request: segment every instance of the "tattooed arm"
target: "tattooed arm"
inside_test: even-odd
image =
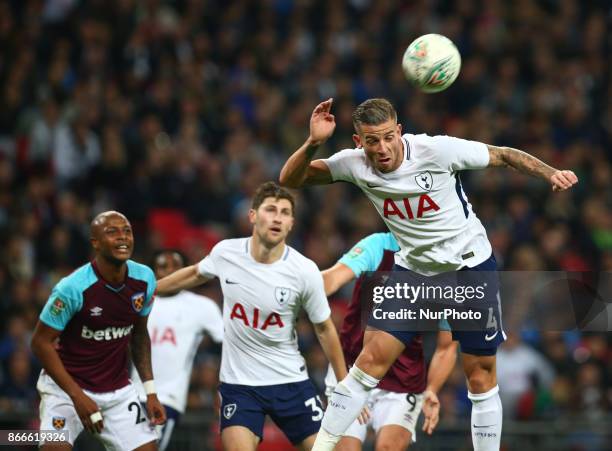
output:
[[[147,384],[153,384],[153,376],[151,360],[151,343],[147,328],[147,324],[148,316],[140,316],[134,325],[130,345],[133,364],[136,369],[141,380],[144,384],[147,395],[146,405],[149,421],[155,424],[163,424],[166,420],[166,415],[165,410],[158,399],[154,387],[147,391]]]
[[[489,167],[497,167],[504,166],[511,167],[523,173],[541,178],[551,183],[553,191],[561,191],[569,188],[578,182],[578,179],[572,171],[555,169],[533,156],[520,150],[512,148],[487,145],[490,159],[489,163]]]

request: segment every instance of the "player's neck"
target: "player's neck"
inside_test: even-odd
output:
[[[125,262],[118,263],[110,262],[98,256],[95,259],[96,266],[100,274],[104,280],[114,285],[122,284],[125,280],[127,268]]]
[[[251,240],[250,253],[254,260],[259,263],[268,264],[272,264],[281,258],[285,250],[285,244],[284,240],[277,244],[271,247],[267,246],[258,236],[255,232]]]
[[[398,153],[398,158],[393,167],[392,166],[388,172],[393,172],[400,168],[405,158],[405,150],[402,142],[399,154]],[[401,142],[401,137],[400,140]]]

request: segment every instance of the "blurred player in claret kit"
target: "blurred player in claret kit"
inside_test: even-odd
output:
[[[375,389],[370,392],[367,403],[370,414],[369,423],[376,433],[376,449],[395,451],[405,450],[416,437],[415,427],[422,408],[425,418],[423,430],[431,435],[438,422],[439,406],[437,394],[452,370],[456,361],[457,343],[453,342],[448,323],[442,319],[436,350],[428,373],[425,365],[421,334],[416,335],[393,364]],[[376,233],[363,238],[333,266],[322,272],[326,293],[329,297],[348,282],[357,279],[350,304],[340,331],[340,339],[347,363],[352,366],[362,348],[364,332],[363,325],[363,311],[369,311],[368,305],[362,306],[362,288],[366,280],[363,273],[377,271],[392,271],[394,254],[400,249],[392,233]],[[336,451],[359,451],[366,437],[368,424],[362,424],[355,420],[336,447]],[[326,379],[327,393],[330,397],[337,382],[329,371]]]
[[[454,271],[496,271],[496,262],[484,228],[473,212],[462,188],[459,174],[462,170],[504,166],[541,178],[551,184],[553,191],[568,189],[578,181],[573,171],[555,169],[523,151],[446,136],[403,134],[394,107],[385,99],[369,99],[358,106],[353,114],[355,148],[343,150],[326,159],[312,160],[318,148],[333,134],[335,123],[331,98],[315,107],[310,120],[310,135],[306,141],[287,161],[281,171],[280,181],[283,186],[296,187],[346,181],[357,185],[371,201],[401,247],[395,258],[394,271],[409,271],[425,276]],[[499,450],[502,422],[502,408],[498,393],[495,365],[496,349],[504,339],[499,294],[491,287],[486,290],[490,297],[484,300],[491,307],[486,329],[478,331],[454,331],[453,336],[461,346],[463,366],[472,403],[472,439],[475,451]],[[364,347],[347,377],[338,384],[332,396],[314,447],[316,451],[331,450],[358,415],[369,394],[416,334],[406,331],[367,330],[364,339]]]
[[[212,299],[185,290],[170,296],[158,295],[148,321],[148,328],[151,339],[152,362],[159,399],[166,411],[167,420],[160,432],[159,451],[165,451],[170,441],[171,435],[186,407],[189,384],[195,355],[204,334],[208,334],[219,345],[223,339],[223,321],[220,309]],[[172,250],[165,250],[157,253],[154,258],[153,265],[156,277],[160,279],[184,267],[185,259],[179,252]],[[138,372],[133,369],[132,378],[139,391],[141,400],[147,399],[138,376]]]
[[[131,225],[125,216],[115,211],[107,211],[96,216],[91,225],[91,243],[95,253],[94,260],[78,269],[55,286],[42,312],[32,338],[32,350],[43,366],[37,385],[41,398],[40,413],[42,430],[68,430],[70,443],[41,443],[42,449],[69,450],[84,427],[95,434],[108,450],[157,450],[155,426],[165,423],[165,411],[156,396],[151,365],[150,339],[147,330],[147,319],[152,306],[156,284],[153,272],[150,268],[130,260],[134,242]],[[141,409],[137,392],[128,377],[128,345],[133,363],[145,385],[147,394],[146,412]]]
[[[221,410],[220,414],[222,443],[225,450],[236,451],[254,450],[263,438],[264,419],[268,414],[294,445],[309,451],[320,427],[323,411],[319,397],[309,379],[305,361],[298,348],[295,324],[299,310],[304,309],[313,325],[317,337],[337,376],[341,381],[347,373],[338,335],[330,317],[331,312],[325,295],[322,277],[315,263],[288,246],[285,241],[294,224],[294,198],[288,191],[269,181],[259,186],[253,198],[249,219],[253,227],[252,237],[223,240],[198,264],[184,268],[158,281],[158,294],[163,295],[198,286],[215,277],[219,277],[224,298],[223,313],[225,333],[220,374]]]

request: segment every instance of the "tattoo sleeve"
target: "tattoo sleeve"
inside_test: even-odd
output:
[[[507,166],[515,169],[523,173],[548,180],[557,170],[535,157],[523,151],[517,149],[506,147],[499,147],[487,145],[489,152],[490,159],[489,166],[492,167]]]
[[[131,339],[131,353],[134,366],[143,382],[149,380],[153,379],[151,359],[151,344],[150,339],[146,325],[147,317],[140,317],[134,327]]]

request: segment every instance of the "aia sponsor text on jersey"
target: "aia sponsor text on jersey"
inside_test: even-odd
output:
[[[150,333],[151,345],[161,345],[165,343],[171,344],[177,346],[175,330],[171,327],[166,327],[162,330],[161,328],[154,327],[152,333]]]
[[[283,329],[284,324],[279,314],[275,312],[270,313],[266,318],[260,317],[261,311],[257,308],[253,309],[252,313],[247,314],[247,310],[241,303],[236,303],[233,307],[230,316],[230,320],[237,320],[242,322],[247,327],[251,327],[257,329],[266,330],[268,327],[275,326]]]
[[[406,219],[410,220],[422,218],[428,211],[438,211],[440,208],[438,204],[427,194],[422,194],[418,197],[418,201],[412,200],[412,206],[411,203],[411,198],[405,198],[394,200],[390,198],[384,198],[383,213],[385,218],[389,218],[393,216],[397,216],[401,219]],[[414,212],[416,209],[416,217]]]

